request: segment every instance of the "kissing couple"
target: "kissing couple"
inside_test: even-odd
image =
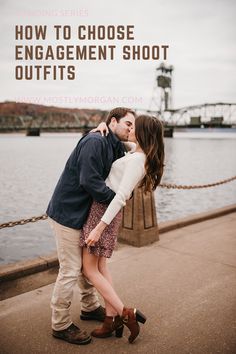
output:
[[[145,323],[146,317],[141,311],[124,304],[112,285],[112,278],[107,265],[107,259],[111,257],[116,243],[121,217],[121,210],[132,196],[135,187],[143,188],[144,192],[155,190],[160,182],[163,173],[164,163],[164,150],[163,127],[159,118],[147,115],[136,116],[135,112],[128,108],[118,107],[110,111],[105,123],[100,123],[97,129],[81,138],[68,159],[57,184],[47,209],[50,225],[54,232],[59,262],[59,271],[51,299],[52,317],[52,336],[76,344],[87,344],[91,343],[91,337],[102,338],[110,337],[114,332],[117,337],[122,337],[124,325],[130,330],[129,342],[133,343],[140,331],[139,323]],[[90,335],[73,323],[70,314],[70,309],[74,287],[78,284],[81,297],[81,320],[95,320],[103,322],[102,326],[93,330]],[[101,294],[104,300],[105,308],[100,305],[96,290]]]

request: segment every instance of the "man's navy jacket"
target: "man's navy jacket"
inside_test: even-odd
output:
[[[65,226],[76,229],[81,229],[86,220],[93,200],[102,203],[109,204],[116,194],[110,188],[106,186],[105,181],[110,171],[112,163],[118,158],[124,156],[124,146],[114,134],[110,131],[107,137],[102,137],[100,133],[91,133],[85,136],[80,140],[68,159],[63,172],[57,184],[47,209],[47,215],[57,222]]]

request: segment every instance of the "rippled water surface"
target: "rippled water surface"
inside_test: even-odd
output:
[[[40,215],[44,213],[58,178],[70,153],[81,136],[73,133],[65,134],[43,134],[39,137],[26,137],[22,135],[0,135],[0,211],[0,223],[17,219]],[[236,145],[236,138],[202,138],[189,138],[187,134],[171,139],[166,139],[166,166],[163,181],[178,184],[201,184],[210,183],[236,175],[236,161],[235,157]],[[155,193],[158,217],[158,221],[170,220],[235,203],[236,199],[236,181],[214,188],[195,190],[170,190],[158,188]],[[0,230],[0,263],[8,263],[49,253],[55,249],[55,242],[47,221],[41,221],[36,223]]]

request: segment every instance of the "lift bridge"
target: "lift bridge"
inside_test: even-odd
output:
[[[221,102],[213,103],[207,103],[183,107],[176,109],[172,109],[172,84],[173,66],[167,66],[162,63],[157,69],[157,74],[155,79],[155,83],[149,109],[144,111],[152,114],[156,114],[160,115],[166,129],[167,130],[169,129],[171,136],[173,129],[184,128],[232,128],[236,127],[236,103],[225,103]],[[145,110],[138,110],[139,112]]]
[[[138,109],[137,112],[147,112],[147,113],[160,115],[163,122],[166,127],[178,128],[182,127],[195,128],[236,128],[236,103],[227,103],[219,102],[217,103],[206,103],[202,104],[183,107],[176,109],[172,109],[168,108],[162,111],[157,109],[158,110],[150,109],[146,110]]]

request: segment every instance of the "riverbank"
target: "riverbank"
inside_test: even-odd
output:
[[[184,224],[180,227],[160,235],[160,241],[148,246],[139,248],[123,245],[114,255],[110,262],[110,268],[114,278],[115,287],[123,300],[130,306],[138,306],[146,315],[148,319],[145,325],[141,325],[141,333],[133,345],[127,344],[128,330],[125,329],[124,338],[93,339],[91,344],[82,348],[84,353],[111,353],[111,345],[113,353],[142,353],[177,354],[181,353],[204,354],[214,353],[229,354],[235,353],[236,343],[236,301],[235,297],[236,287],[236,240],[235,236],[236,224],[236,213],[234,208],[231,213],[219,215],[194,224]],[[81,349],[68,343],[57,340],[51,336],[50,311],[49,307],[53,284],[8,299],[0,302],[0,312],[1,352],[5,354],[52,353],[65,353],[69,354]],[[99,324],[80,321],[79,293],[76,288],[71,311],[74,323],[89,331]]]

